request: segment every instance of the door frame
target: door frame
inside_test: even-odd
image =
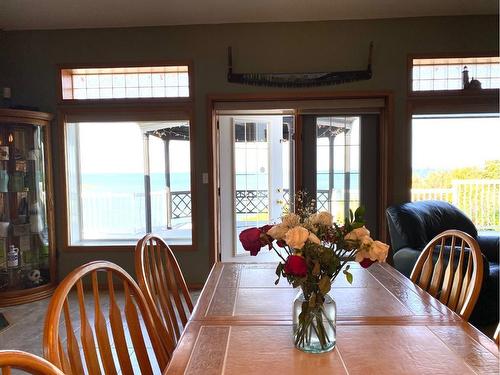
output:
[[[378,183],[379,196],[377,217],[379,224],[379,232],[377,237],[382,241],[387,242],[388,235],[385,217],[385,209],[392,200],[392,187],[388,179],[393,173],[393,139],[394,117],[394,96],[392,91],[366,91],[310,92],[290,91],[288,92],[261,93],[207,94],[208,161],[209,193],[209,266],[211,267],[219,261],[220,235],[219,208],[220,210],[218,168],[218,148],[216,112],[215,107],[217,102],[263,102],[317,100],[356,99],[383,99],[384,105],[380,112],[380,121],[378,134],[379,138],[379,167],[380,177]],[[295,186],[296,191],[301,189],[299,181],[302,181],[302,127],[301,116],[295,113],[295,159],[294,172],[296,181]]]

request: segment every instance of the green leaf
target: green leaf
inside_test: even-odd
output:
[[[352,225],[352,229],[356,229],[364,226],[364,223],[362,222],[353,222]]]
[[[354,216],[352,211],[350,208],[349,212],[350,222],[353,222],[354,220]]]
[[[276,274],[279,278],[280,275],[281,277],[282,271],[284,268],[284,264],[280,262],[279,264],[278,262],[278,265],[276,269]]]
[[[346,270],[344,270],[343,273],[345,274],[347,282],[350,284],[352,284],[353,280],[353,275],[349,272]]]
[[[357,208],[354,215],[355,217],[355,221],[358,222],[364,222],[365,208],[364,206],[361,206]]]

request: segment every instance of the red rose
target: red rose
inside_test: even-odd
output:
[[[274,240],[271,236],[267,235],[267,231],[268,231],[274,226],[272,225],[265,225],[259,228],[260,232],[261,230],[261,235],[260,237],[262,246],[267,245],[268,245],[269,249],[273,248],[272,247],[272,243]]]
[[[279,247],[284,248],[286,246],[286,242],[283,240],[279,240],[276,242]]]
[[[263,245],[260,238],[262,231],[258,228],[250,228],[242,231],[239,236],[239,239],[243,247],[246,251],[250,251],[251,256],[256,256],[260,250]]]
[[[259,228],[263,233],[267,233],[267,231],[268,231],[274,226],[272,225],[265,225]]]
[[[368,258],[364,258],[361,262],[358,263],[364,268],[369,268],[372,264],[376,262],[377,261],[373,261]]]
[[[284,267],[284,272],[287,274],[294,276],[301,277],[305,277],[307,274],[307,265],[305,260],[303,257],[295,255],[290,255],[287,259],[287,260]]]

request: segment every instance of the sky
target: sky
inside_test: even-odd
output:
[[[470,166],[482,167],[487,160],[500,160],[500,120],[497,116],[487,118],[451,118],[435,119],[414,119],[412,127],[412,170],[425,169],[451,169]]]
[[[112,123],[83,123],[80,129],[81,165],[83,173],[144,173],[143,136],[136,122],[114,122]],[[171,141],[170,145],[171,165],[171,173],[177,173],[190,172],[190,163],[189,142],[179,141]],[[150,143],[150,155],[157,156],[151,159],[151,173],[164,173],[164,157],[163,142],[158,139]],[[87,152],[83,151],[86,147]]]
[[[500,119],[496,116],[486,118],[470,118],[414,119],[412,129],[412,170],[425,169],[450,169],[468,166],[483,166],[486,160],[500,160]],[[92,152],[81,152],[82,160],[82,173],[143,173],[144,169],[143,156],[143,144],[141,132],[136,123],[130,122],[117,123],[86,123],[80,130],[81,147],[89,148]],[[190,167],[189,156],[189,142],[171,141],[171,172],[176,173],[189,172]],[[160,173],[164,171],[163,152],[163,145],[161,141],[151,142],[151,155],[159,155],[151,163],[151,173]],[[326,166],[327,158],[318,158],[325,161],[318,164],[319,170]]]

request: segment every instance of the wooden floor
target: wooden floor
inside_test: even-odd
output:
[[[0,350],[7,349],[13,349],[26,351],[37,355],[42,356],[42,346],[44,321],[47,308],[50,298],[22,305],[14,306],[0,309],[9,322],[9,326],[0,332]],[[197,301],[200,291],[194,291],[191,294],[194,304]],[[119,302],[124,298],[120,292],[116,291]]]

